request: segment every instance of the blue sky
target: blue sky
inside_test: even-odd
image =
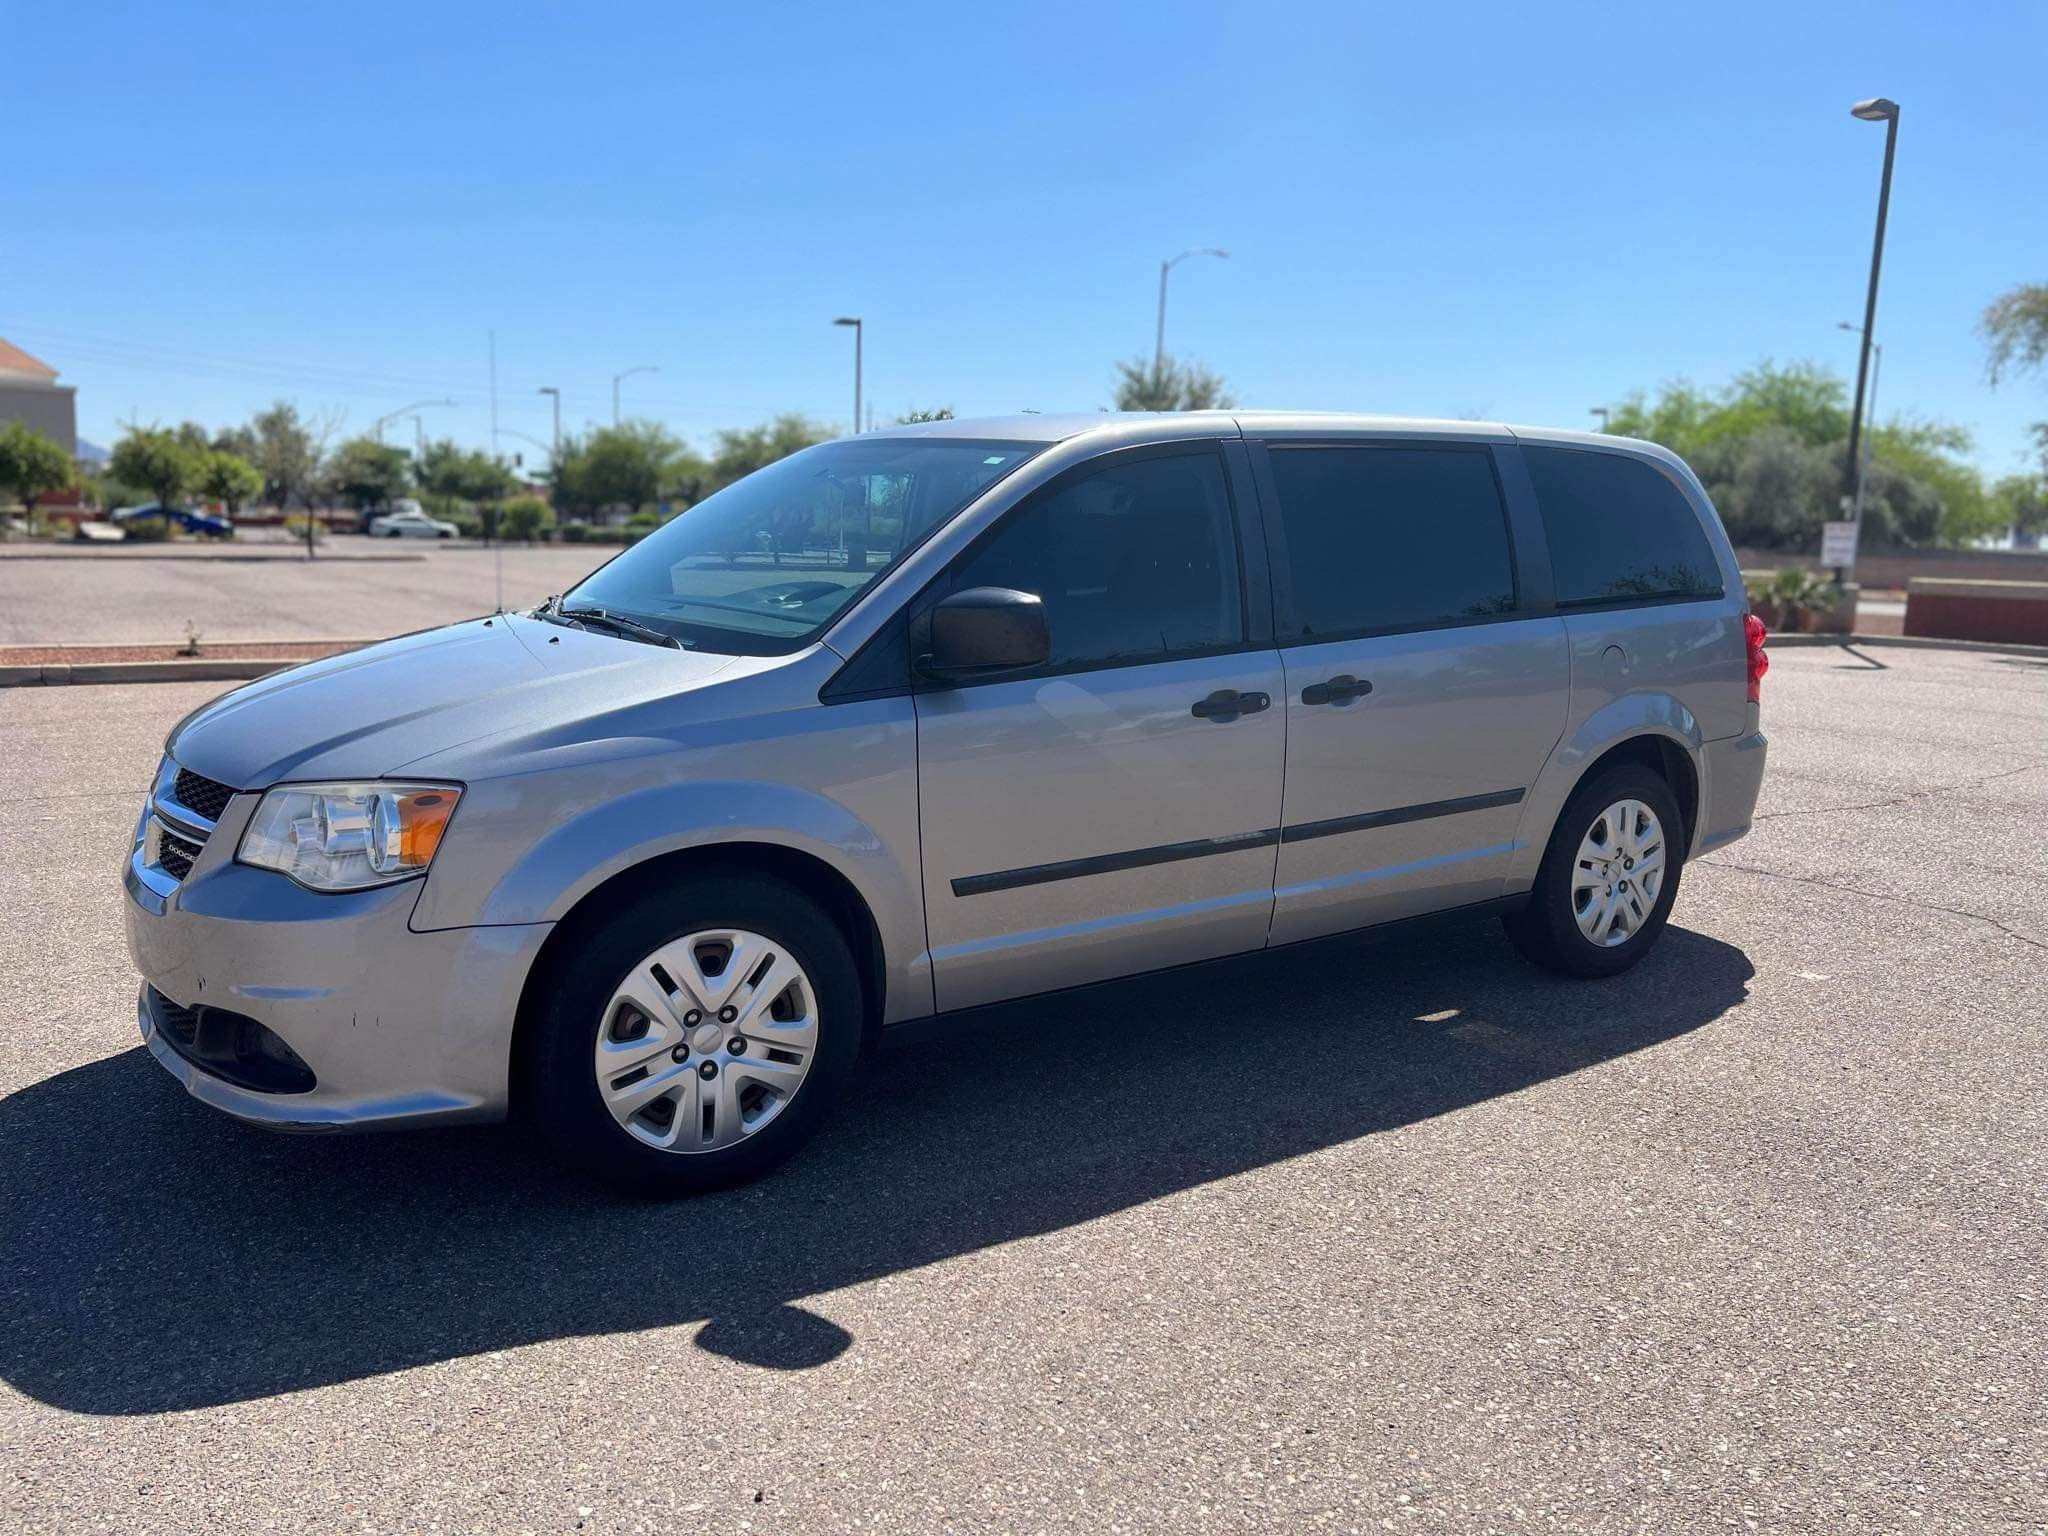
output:
[[[1847,115],[1857,96],[1886,93],[1905,107],[1878,331],[1887,349],[1881,408],[1963,422],[1992,473],[2018,469],[2025,423],[2048,415],[2048,386],[1986,387],[1975,318],[2001,288],[2048,278],[2048,120],[2038,97],[2048,9],[2026,0],[1968,6],[1739,3],[1710,7],[1269,5],[513,6],[42,5],[0,0],[10,114],[9,216],[0,222],[0,330],[79,385],[81,434],[104,445],[126,420],[226,424],[280,396],[337,417],[345,433],[426,395],[460,402],[424,413],[430,433],[489,440],[488,334],[495,329],[503,447],[535,462],[550,419],[540,385],[563,389],[565,426],[609,418],[611,374],[644,363],[662,371],[625,382],[626,407],[695,439],[790,408],[843,424],[851,413],[850,312],[867,320],[867,393],[881,414],[948,403],[964,414],[1104,405],[1115,359],[1150,352],[1159,259],[1191,245],[1226,246],[1232,259],[1187,261],[1174,274],[1167,345],[1224,373],[1242,404],[1478,416],[1578,427],[1595,404],[1678,375],[1712,386],[1759,359],[1810,357],[1853,373],[1853,340],[1833,327],[1860,314],[1884,131]]]

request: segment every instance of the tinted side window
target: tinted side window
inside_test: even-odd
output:
[[[1273,446],[1270,455],[1292,584],[1295,616],[1301,635],[1321,637],[1464,622],[1512,612],[1517,599],[1506,512],[1486,450]]]
[[[1626,455],[1525,445],[1521,451],[1534,487],[1547,535],[1557,600],[1561,604],[1604,602],[1624,599],[1719,594],[1722,584],[1719,569],[1699,519],[1677,485],[1651,464]]]
[[[969,554],[955,573],[952,588],[999,586],[1037,593],[1044,603],[1055,668],[1144,660],[1240,644],[1244,635],[1234,521],[1221,462],[1214,454],[1203,453],[1140,459],[1110,466],[1067,483],[1011,514],[988,541]]]

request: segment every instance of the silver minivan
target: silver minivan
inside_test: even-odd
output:
[[[1757,692],[1767,660],[1726,535],[1694,475],[1672,454],[1639,441],[1458,422],[1237,412],[931,422],[834,441],[791,456],[697,504],[557,598],[273,674],[204,706],[172,730],[124,874],[146,1044],[194,1096],[242,1119],[301,1132],[529,1117],[567,1159],[616,1181],[657,1192],[705,1189],[760,1174],[812,1135],[868,1049],[893,1026],[1039,993],[1449,913],[1499,915],[1520,952],[1551,970],[1597,979],[1641,961],[1667,921],[1685,860],[1748,831],[1765,759]]]

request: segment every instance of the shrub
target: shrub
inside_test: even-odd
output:
[[[579,544],[588,541],[591,531],[586,523],[571,523],[560,524],[558,531],[561,541],[565,543]]]
[[[1840,604],[1840,592],[1827,577],[1803,567],[1786,567],[1778,570],[1750,593],[1752,609],[1772,628],[1793,631],[1810,631],[1820,616],[1831,612]]]
[[[172,537],[172,528],[168,519],[157,517],[132,519],[123,524],[125,541],[134,542],[166,542]]]
[[[504,508],[504,529],[507,537],[530,542],[553,524],[553,513],[546,502],[537,497],[523,496],[506,501]]]

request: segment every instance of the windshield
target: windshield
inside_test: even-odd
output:
[[[771,464],[694,505],[593,573],[562,600],[566,611],[592,604],[660,629],[691,647],[734,654],[782,654],[807,643],[908,551],[995,481],[1041,450],[1041,443],[858,437],[815,446]]]

